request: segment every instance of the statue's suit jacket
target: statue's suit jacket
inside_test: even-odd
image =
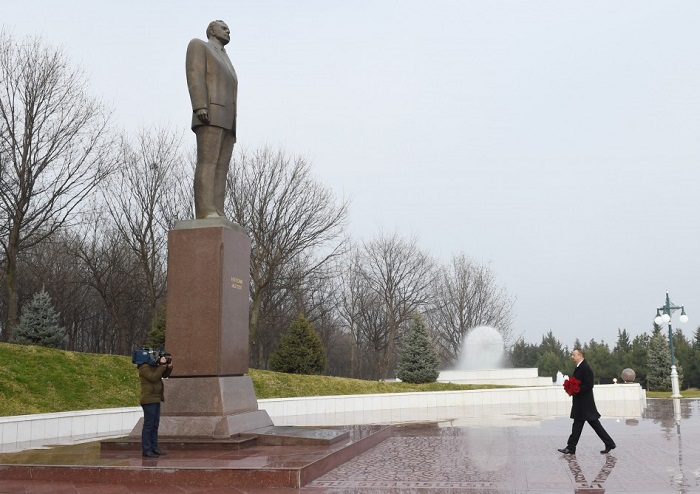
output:
[[[207,108],[209,114],[209,125],[220,127],[232,131],[235,143],[236,130],[237,100],[238,81],[235,70],[227,54],[212,43],[198,39],[193,39],[188,46],[186,54],[186,74],[193,112],[191,125],[193,130],[198,126],[204,125],[194,112],[199,109]]]

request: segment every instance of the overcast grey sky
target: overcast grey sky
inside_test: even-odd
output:
[[[684,304],[691,321],[683,327],[689,338],[700,322],[698,190],[700,181],[700,3],[695,0],[541,1],[265,0],[213,2],[120,0],[116,2],[0,0],[0,24],[17,38],[35,34],[65,49],[68,56],[88,73],[93,91],[113,106],[116,124],[129,130],[161,123],[182,130],[185,144],[194,146],[184,68],[185,48],[192,37],[204,38],[208,22],[223,18],[233,31],[228,51],[239,75],[238,145],[251,149],[265,143],[311,158],[316,178],[352,202],[349,227],[353,238],[369,240],[381,230],[416,236],[422,247],[444,262],[459,251],[492,267],[500,283],[516,298],[515,333],[536,344],[549,329],[565,344],[593,339],[614,345],[620,327],[634,336],[650,330],[656,307],[663,304],[666,290],[676,304]]]

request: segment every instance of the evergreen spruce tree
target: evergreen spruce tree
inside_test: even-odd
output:
[[[146,341],[146,346],[152,348],[165,348],[166,328],[166,310],[164,307],[160,312],[159,316],[156,322],[156,324],[148,334]]]
[[[282,336],[277,349],[271,354],[269,362],[272,371],[298,374],[320,374],[324,372],[328,363],[322,342],[310,323],[304,316],[300,315],[290,326],[289,331]]]
[[[693,349],[698,350],[700,350],[700,326],[698,326],[694,333],[694,335],[692,343]]]
[[[631,350],[627,356],[625,363],[625,368],[632,368],[636,374],[637,381],[641,383],[646,383],[649,371],[648,366],[649,358],[648,360],[649,346],[651,338],[646,332],[634,337]]]
[[[700,326],[695,330],[693,338],[691,341],[691,349],[690,362],[686,368],[686,380],[685,385],[688,387],[693,387],[697,388],[700,387]]]
[[[551,377],[555,379],[559,371],[563,371],[567,368],[562,362],[561,356],[551,350],[547,350],[537,359],[538,375]]]
[[[662,332],[658,331],[652,337],[649,344],[647,359],[648,374],[647,375],[647,389],[654,391],[671,391],[671,385],[670,374],[671,364],[670,349],[668,341]]]
[[[431,336],[425,323],[419,315],[415,315],[408,333],[406,336],[399,360],[397,372],[397,378],[404,382],[413,383],[428,383],[435,382],[439,374],[438,368],[439,360],[437,352],[431,340]]]
[[[66,342],[66,332],[65,328],[61,327],[58,322],[59,314],[55,312],[48,293],[43,288],[42,291],[35,294],[31,301],[23,306],[19,323],[15,328],[13,340],[14,343],[29,345],[34,345],[57,348],[62,348]]]

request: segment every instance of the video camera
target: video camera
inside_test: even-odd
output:
[[[172,355],[163,349],[141,348],[132,352],[132,363],[137,365],[148,364],[153,366],[170,364],[172,361]],[[163,357],[167,358],[165,364],[161,364],[159,360]]]

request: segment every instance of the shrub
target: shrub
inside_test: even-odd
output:
[[[408,333],[405,339],[398,363],[397,378],[404,382],[418,384],[435,382],[439,374],[438,368],[439,362],[439,358],[436,350],[432,343],[429,332],[422,318],[418,315],[415,315]]]
[[[322,374],[327,367],[327,359],[322,342],[312,326],[304,316],[300,315],[290,326],[289,331],[283,335],[276,350],[271,354],[269,364],[272,371],[298,374]]]
[[[148,334],[146,339],[145,346],[152,348],[164,348],[166,343],[166,310],[164,306],[159,315],[155,325]]]
[[[66,342],[66,329],[59,325],[58,320],[59,314],[55,312],[48,293],[42,288],[42,291],[34,295],[31,301],[23,306],[19,323],[15,328],[13,342],[26,345],[34,345],[57,348],[62,348]]]

